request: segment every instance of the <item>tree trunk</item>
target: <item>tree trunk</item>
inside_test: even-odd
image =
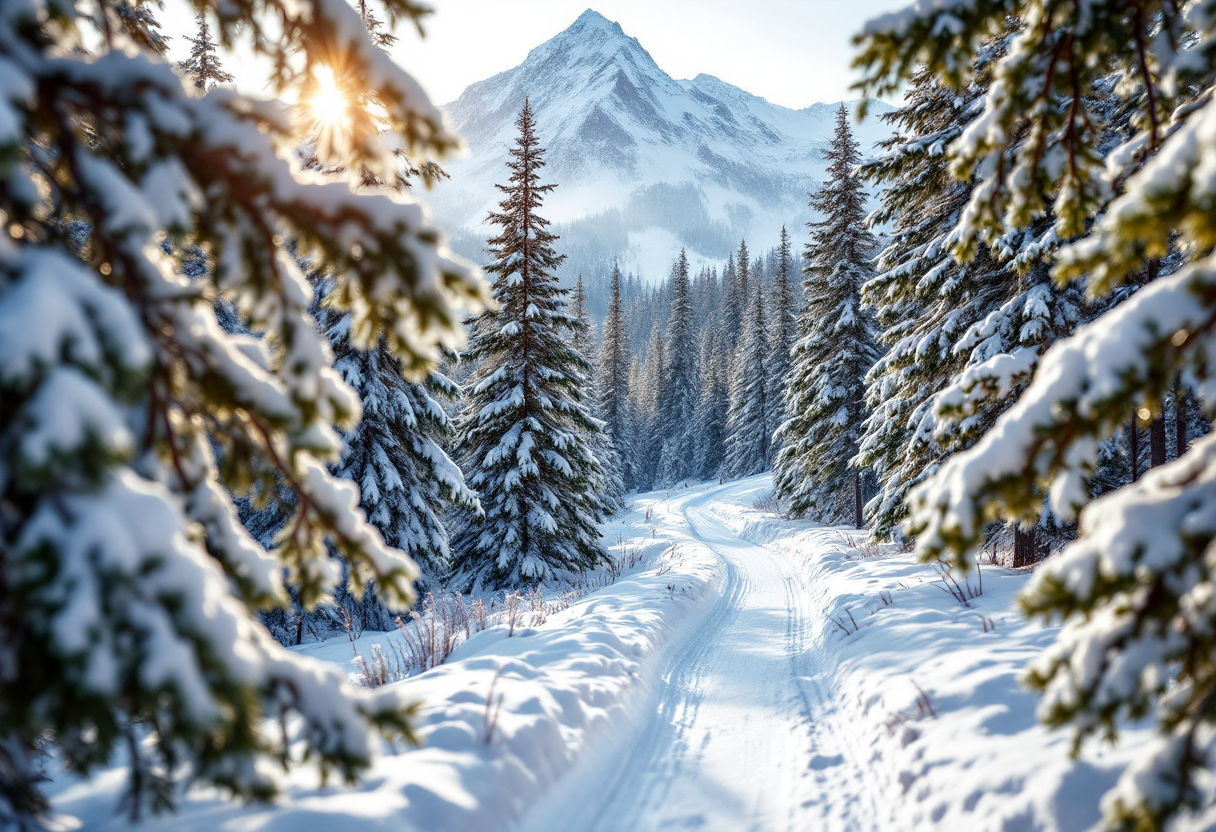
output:
[[[1037,552],[1036,531],[1035,527],[1024,528],[1017,524],[1014,528],[1014,542],[1013,569],[1031,565],[1038,561]]]
[[[298,647],[302,642],[302,635],[304,620],[304,615],[303,610],[296,610],[296,622],[295,643]]]
[[[861,530],[863,521],[863,515],[862,494],[860,478],[860,470],[855,470],[854,475],[855,520],[855,527]]]
[[[1129,427],[1130,463],[1131,478],[1131,482],[1135,483],[1138,479],[1139,474],[1138,469],[1139,434],[1135,415],[1133,415],[1130,422]]]
[[[1181,458],[1187,450],[1187,432],[1186,428],[1187,394],[1185,386],[1180,382],[1176,385],[1175,394],[1175,434],[1176,458]]]
[[[1164,415],[1159,415],[1150,422],[1150,469],[1165,464],[1167,456],[1166,447],[1167,440],[1166,435],[1166,426]]]

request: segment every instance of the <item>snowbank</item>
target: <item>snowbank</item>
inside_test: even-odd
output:
[[[722,590],[723,566],[708,550],[682,537],[683,519],[653,494],[635,501],[634,511],[604,528],[605,537],[619,546],[646,547],[645,557],[633,572],[531,627],[531,614],[524,613],[513,637],[501,626],[479,633],[458,647],[446,665],[396,684],[421,702],[418,721],[423,748],[384,748],[360,789],[318,788],[308,771],[291,774],[283,798],[273,806],[238,807],[211,793],[193,794],[172,814],[141,823],[143,830],[272,832],[323,829],[327,832],[506,830],[579,759],[606,746],[614,735],[628,730],[659,677],[666,648],[690,636]],[[52,796],[57,810],[81,819],[89,830],[127,830],[130,820],[115,812],[125,773],[118,767],[82,783],[60,774]],[[373,644],[397,635],[367,633],[352,646],[345,638],[306,646],[300,652],[351,668],[356,650],[367,657]]]
[[[306,771],[293,774],[278,805],[242,808],[205,793],[191,794],[179,813],[143,823],[146,830],[273,832],[320,829],[330,832],[484,832],[527,827],[537,809],[563,805],[610,763],[638,752],[639,736],[654,728],[654,705],[664,689],[662,674],[733,599],[723,595],[727,565],[708,546],[748,553],[732,533],[802,567],[790,588],[801,614],[795,672],[822,696],[803,699],[815,748],[798,773],[779,763],[770,776],[819,784],[812,800],[780,806],[776,814],[815,829],[1097,832],[1102,796],[1153,735],[1148,726],[1127,730],[1117,747],[1089,748],[1073,761],[1068,734],[1050,732],[1035,721],[1038,698],[1018,682],[1029,661],[1054,640],[1056,629],[1023,620],[1015,600],[1030,574],[990,566],[958,584],[891,547],[866,547],[857,532],[780,519],[751,508],[772,486],[763,476],[720,488],[707,501],[704,487],[639,497],[635,511],[604,530],[609,541],[647,551],[638,569],[535,625],[526,617],[512,638],[501,626],[473,636],[441,667],[397,685],[420,700],[421,749],[385,749],[361,788],[317,788]],[[87,829],[129,830],[128,818],[114,814],[126,773],[119,766],[85,783],[60,775],[53,791],[57,809],[82,818]],[[335,640],[301,650],[355,672],[350,642]],[[707,543],[697,542],[684,510],[713,516]],[[1216,828],[1216,808],[1175,825],[1182,831]],[[366,657],[372,644],[395,634],[365,634],[356,646]],[[708,815],[708,826],[722,829],[721,818]],[[696,766],[696,752],[680,765]]]
[[[718,516],[740,536],[803,560],[810,606],[822,609],[822,617],[809,623],[808,643],[819,649],[833,679],[843,730],[886,800],[877,828],[888,830],[932,830],[1071,832],[1100,829],[1100,800],[1153,734],[1147,727],[1125,731],[1116,747],[1087,748],[1078,759],[1070,759],[1070,736],[1041,727],[1034,713],[1040,697],[1019,685],[1027,664],[1054,640],[1058,628],[1024,620],[1015,600],[1032,573],[990,566],[953,585],[939,570],[892,546],[870,547],[856,531],[776,518],[750,509],[750,501],[716,505]],[[1216,829],[1216,810],[1180,821],[1177,830]]]

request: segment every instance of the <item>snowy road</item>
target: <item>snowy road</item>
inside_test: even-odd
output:
[[[869,781],[854,755],[820,672],[822,649],[809,635],[808,614],[803,578],[794,559],[739,538],[714,513],[715,504],[746,499],[747,484],[732,483],[671,501],[687,523],[689,539],[710,548],[726,565],[727,589],[696,630],[670,648],[662,684],[654,693],[649,715],[576,770],[519,827],[527,832],[614,832],[681,829],[768,832],[772,830],[868,830],[877,828],[875,806],[867,790]]]

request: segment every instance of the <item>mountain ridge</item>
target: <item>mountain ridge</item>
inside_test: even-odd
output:
[[[805,202],[823,172],[822,150],[832,134],[836,104],[814,104],[801,110],[785,108],[703,72],[688,80],[676,80],[662,70],[637,39],[627,35],[621,26],[589,8],[565,30],[531,50],[520,65],[473,84],[444,109],[469,146],[469,154],[448,166],[451,179],[435,190],[433,204],[440,219],[453,231],[454,245],[467,256],[480,259],[485,217],[498,198],[493,184],[504,176],[506,153],[515,136],[515,119],[526,96],[531,101],[542,145],[548,149],[545,180],[560,185],[546,201],[545,214],[555,225],[570,256],[567,271],[585,271],[591,278],[608,270],[617,257],[624,267],[653,279],[662,277],[681,246],[687,248],[693,264],[720,261],[744,236],[761,245],[777,238],[782,225],[797,226],[811,218]],[[885,132],[871,119],[857,129],[863,146]],[[890,109],[879,101],[876,110]]]

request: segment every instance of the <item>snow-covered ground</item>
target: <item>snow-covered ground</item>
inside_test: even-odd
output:
[[[751,508],[772,487],[767,477],[640,496],[630,514],[604,529],[609,541],[646,549],[644,561],[614,584],[533,625],[527,616],[511,638],[501,626],[473,636],[440,668],[396,684],[421,701],[422,749],[384,749],[362,788],[317,788],[304,773],[293,775],[283,801],[272,807],[234,807],[204,793],[193,796],[175,815],[143,823],[148,830],[401,830],[575,832],[677,829],[722,830],[1088,830],[1096,826],[1100,797],[1148,734],[1130,731],[1121,746],[1068,759],[1068,737],[1039,728],[1034,719],[1035,697],[1017,684],[1026,661],[1051,641],[1053,629],[1021,620],[1015,599],[1028,574],[985,567],[982,593],[962,604],[933,569],[896,550],[859,546],[857,533],[779,519]],[[123,775],[116,769],[84,783],[60,777],[55,787],[56,807],[94,829],[127,829],[127,819],[113,814]],[[316,657],[350,666],[353,652],[346,639],[304,648]],[[355,647],[364,653],[394,634],[364,634]],[[1180,829],[1214,828],[1216,813],[1210,811]],[[974,575],[956,590],[968,597],[980,587]]]

